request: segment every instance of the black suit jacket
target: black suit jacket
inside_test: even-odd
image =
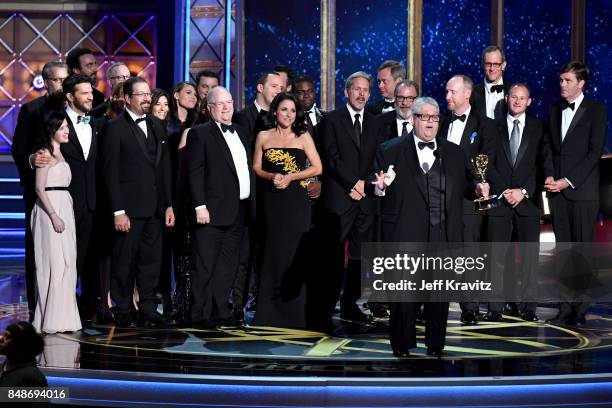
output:
[[[319,128],[318,124],[320,123],[323,116],[327,113],[317,108],[313,108],[315,109],[315,114],[317,122],[313,124],[307,119],[308,113],[304,111],[308,132],[312,136],[316,146],[319,148]]]
[[[599,199],[599,163],[606,140],[607,118],[607,110],[605,106],[585,96],[577,110],[563,141],[561,141],[561,123],[562,119],[561,106],[561,101],[557,101],[551,105],[549,112],[549,142],[552,152],[555,179],[567,177],[576,189],[569,187],[561,192],[566,199],[574,201],[590,201]]]
[[[26,193],[34,194],[35,172],[30,166],[28,160],[29,157],[41,142],[42,138],[43,114],[43,108],[48,98],[44,95],[25,104],[20,109],[13,137],[11,149],[13,158],[19,172],[20,182],[24,188]]]
[[[397,120],[397,111],[391,111],[383,114],[379,116],[381,124],[379,138],[381,142],[384,142],[402,136],[398,133]]]
[[[486,92],[484,82],[480,82],[474,86],[470,99],[470,103],[473,109],[481,115],[486,117]],[[495,120],[505,118],[507,111],[507,105],[503,97],[497,104],[494,112]],[[507,96],[512,83],[503,78],[504,96]]]
[[[263,119],[263,117],[257,109],[253,102],[242,110],[234,113],[232,120],[232,122],[241,126],[246,133],[250,146],[251,150],[254,148],[255,140],[258,133],[266,129]]]
[[[382,240],[386,242],[426,242],[429,238],[429,206],[427,198],[427,189],[416,151],[413,134],[396,138],[381,144],[377,150],[373,168],[370,173],[385,171],[393,164],[396,175],[394,181],[386,189],[385,196],[381,198],[381,206]],[[461,148],[441,138],[437,138],[438,151],[442,159],[442,183],[444,192],[445,212],[445,228],[448,242],[463,242],[463,198],[473,196],[472,178],[467,159]],[[373,194],[374,187],[368,182],[368,190]]]
[[[357,202],[349,198],[350,191],[359,180],[365,180],[369,174],[376,149],[379,143],[379,119],[370,113],[364,110],[360,147],[355,140],[352,119],[347,107],[343,106],[323,116],[319,130],[323,147],[324,178],[320,200],[324,208],[332,210],[338,214],[344,214],[354,206],[359,206],[364,213],[373,214],[375,210],[375,204],[369,196]]]
[[[81,211],[90,211],[92,212],[96,210],[97,190],[96,172],[98,155],[98,141],[99,137],[97,129],[93,120],[90,121],[92,136],[88,157],[85,159],[84,153],[71,120],[67,118],[69,130],[69,142],[61,145],[61,151],[71,170],[72,178],[69,188],[70,193],[73,199],[73,205],[76,212]]]
[[[104,104],[105,102],[105,97],[103,93],[96,88],[94,86],[93,91],[93,95],[92,110],[94,110],[100,105]]]
[[[383,107],[385,102],[384,98],[381,99],[376,101],[369,104],[365,107],[365,110],[370,113],[377,116],[382,114]]]
[[[490,164],[486,174],[487,181],[490,183],[491,193],[500,196],[503,191],[514,188],[526,188],[529,198],[523,199],[519,205],[514,209],[501,198],[499,206],[488,211],[489,216],[505,216],[513,211],[522,216],[540,216],[540,210],[536,203],[538,188],[536,176],[540,173],[547,177],[553,174],[551,153],[548,144],[548,140],[545,134],[543,124],[534,117],[526,116],[525,123],[515,165],[512,165],[509,139],[510,135],[508,129],[506,117],[496,121],[499,137],[496,142],[494,152],[490,159]]]
[[[479,154],[485,154],[490,155],[493,153],[495,141],[498,136],[494,121],[485,116],[478,114],[473,108],[466,120],[466,124],[461,138],[460,145],[463,149],[469,159]],[[448,112],[441,118],[438,135],[442,138],[447,139],[448,131],[451,121],[451,112]]]
[[[187,146],[189,158],[188,166],[189,170],[189,182],[193,207],[206,205],[210,215],[210,225],[219,227],[232,225],[236,220],[238,214],[240,201],[238,176],[230,150],[219,127],[215,121],[210,121],[204,124],[193,127],[189,132]],[[238,125],[236,131],[246,151],[249,173],[250,189],[251,217],[254,213],[255,185],[255,178],[252,168],[252,150],[245,131]]]
[[[167,144],[167,133],[161,121],[148,114],[146,120],[148,137],[155,137],[156,147],[156,154],[153,158],[147,147],[147,140],[126,110],[106,124],[104,135],[103,172],[109,196],[110,209],[113,213],[123,209],[130,218],[146,218],[154,216],[163,216],[165,209],[172,205],[170,190],[170,165]]]

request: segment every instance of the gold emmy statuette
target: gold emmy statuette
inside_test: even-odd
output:
[[[471,162],[474,168],[477,175],[480,179],[482,184],[487,182],[485,176],[489,160],[488,156],[485,154],[480,154],[471,159]],[[475,200],[474,199],[475,209],[480,210],[487,210],[498,206],[498,199],[497,195],[493,195],[479,198]]]

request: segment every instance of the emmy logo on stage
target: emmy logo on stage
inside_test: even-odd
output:
[[[485,176],[489,160],[488,156],[485,154],[479,154],[471,159],[471,162],[474,168],[477,175],[480,179],[480,183],[486,183],[486,179]],[[478,198],[479,199],[474,200],[475,209],[480,210],[487,210],[498,206],[498,199],[497,195],[491,195]]]

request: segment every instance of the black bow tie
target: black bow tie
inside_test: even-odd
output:
[[[428,147],[432,150],[436,149],[435,148],[435,144],[432,140],[432,142],[418,142],[418,144],[417,144],[420,150],[422,150],[426,147]]]
[[[235,127],[231,124],[227,125],[225,124],[221,124],[221,128],[223,132],[229,131],[230,133],[234,133],[235,129]]]
[[[575,102],[569,103],[567,101],[563,101],[562,105],[562,109],[560,110],[566,110],[564,109],[569,108],[573,111],[575,107]]]
[[[142,116],[144,117],[138,118],[136,119],[135,122],[137,124],[146,120],[146,116]]]
[[[493,85],[490,90],[491,93],[496,92],[500,93],[504,91],[504,86],[501,84],[497,84],[499,85]]]
[[[383,104],[383,109],[389,108],[389,107],[393,108],[394,106],[394,102],[384,101]]]
[[[466,114],[458,115],[452,114],[451,121],[451,123],[456,120],[459,120],[463,122],[466,120]]]

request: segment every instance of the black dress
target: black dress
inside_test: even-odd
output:
[[[276,189],[271,181],[267,182],[263,192],[262,202],[265,230],[265,235],[261,274],[257,307],[252,325],[300,328],[305,327],[305,291],[304,284],[306,272],[303,267],[308,256],[304,248],[303,242],[310,225],[311,205],[307,193],[307,180],[293,182],[284,190]],[[285,174],[298,172],[305,168],[306,156],[302,149],[294,148],[270,148],[264,150],[262,161],[263,171]]]

